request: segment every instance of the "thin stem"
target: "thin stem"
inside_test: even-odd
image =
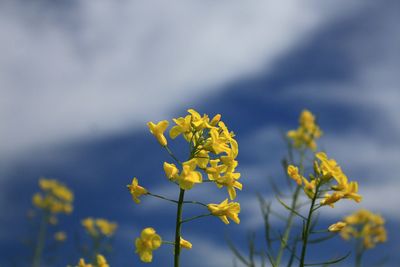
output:
[[[147,194],[154,197],[165,200],[171,202],[176,203],[177,205],[178,201],[164,197],[160,195],[155,194],[148,192]]]
[[[164,146],[164,147],[170,156],[180,165],[182,165],[182,163],[173,153],[168,146]]]
[[[203,203],[196,201],[183,201],[184,204],[195,204],[200,205],[206,207],[207,207],[207,205]]]
[[[175,250],[174,259],[174,267],[179,267],[180,249],[180,242],[181,228],[182,220],[181,222],[182,214],[182,209],[184,198],[185,189],[180,188],[180,192],[179,197],[177,209],[176,223],[175,238],[175,245],[174,252]]]
[[[47,223],[48,219],[49,216],[47,211],[44,211],[41,222],[39,228],[39,232],[33,260],[32,267],[39,267],[41,263],[41,258],[43,251],[45,243]]]
[[[210,216],[213,214],[209,213],[206,213],[208,214],[204,214],[191,217],[187,219],[181,221],[181,223],[185,223],[199,218]]]
[[[355,263],[355,267],[361,267],[361,262],[364,251],[364,247],[361,239],[358,239],[356,243],[356,248]]]
[[[306,252],[308,241],[308,239],[310,235],[310,227],[312,219],[312,215],[314,210],[314,206],[317,198],[319,187],[321,185],[317,184],[316,187],[316,189],[313,197],[311,203],[308,214],[305,228],[303,234],[303,242],[301,254],[300,263],[300,267],[304,267],[305,266],[304,264]]]
[[[285,249],[287,245],[289,239],[295,213],[294,211],[296,208],[300,190],[302,188],[301,186],[297,186],[293,195],[293,197],[291,205],[291,211],[289,215],[283,236],[280,243],[280,247],[275,261],[275,266],[279,266],[281,262],[283,255]],[[300,174],[303,174],[304,170],[304,162],[303,164],[304,158],[304,152],[302,149],[300,152],[300,163],[299,161]],[[289,155],[292,161],[293,161],[293,155]]]

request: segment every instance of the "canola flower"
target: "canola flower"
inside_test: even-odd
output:
[[[74,196],[72,191],[65,185],[55,179],[40,178],[38,183],[40,190],[40,192],[35,193],[32,198],[32,205],[41,211],[41,219],[37,241],[34,249],[34,253],[32,265],[34,267],[39,267],[41,264],[41,258],[45,246],[47,227],[49,225],[56,225],[58,222],[57,214],[70,214],[73,210],[73,204]],[[62,242],[66,240],[66,234],[63,232],[58,232],[53,236],[56,241]]]
[[[308,179],[299,173],[296,166],[290,165],[288,166],[287,171],[288,175],[300,186],[311,201],[308,215],[306,219],[303,237],[303,243],[300,261],[300,267],[305,266],[304,260],[305,260],[307,246],[310,233],[310,228],[313,214],[317,209],[327,205],[331,206],[333,208],[335,203],[343,199],[351,199],[358,203],[362,200],[362,196],[358,194],[358,183],[354,181],[349,181],[347,177],[343,172],[341,168],[334,159],[329,158],[324,152],[319,152],[315,154],[315,159],[313,162],[314,170],[314,174],[310,174]],[[338,231],[346,225],[338,221],[338,223],[330,226],[328,231]],[[322,198],[318,206],[317,199]],[[326,192],[322,197],[321,192]]]
[[[347,224],[340,232],[341,237],[346,240],[352,239],[358,239],[362,240],[363,247],[366,249],[370,249],[375,247],[378,243],[382,243],[387,241],[387,235],[385,227],[385,221],[383,217],[368,210],[364,209],[360,209],[354,213],[344,218],[343,221]]]
[[[110,267],[106,259],[103,255],[97,253],[95,262],[94,264],[86,263],[84,259],[82,257],[79,261],[76,267],[95,267],[93,266],[100,267]]]
[[[181,136],[189,144],[189,153],[186,161],[180,161],[169,148],[166,135],[169,121],[164,120],[157,123],[151,122],[147,124],[151,133],[171,157],[174,162],[164,162],[163,167],[167,180],[179,187],[179,197],[176,201],[150,192],[139,184],[138,179],[134,178],[128,188],[135,203],[139,204],[142,196],[147,195],[177,204],[175,238],[174,242],[166,241],[161,242],[161,238],[156,234],[154,228],[145,228],[140,238],[135,240],[136,252],[144,262],[152,262],[152,251],[159,248],[162,243],[174,245],[174,267],[179,266],[180,248],[192,249],[192,244],[181,237],[182,224],[202,217],[213,215],[220,218],[225,223],[229,223],[228,218],[237,223],[240,222],[238,215],[240,211],[240,204],[235,202],[228,203],[227,199],[219,204],[206,204],[195,201],[185,201],[184,196],[186,191],[207,182],[213,184],[218,188],[226,188],[229,198],[234,201],[238,190],[242,190],[241,175],[236,169],[238,165],[237,158],[239,150],[235,135],[221,119],[222,115],[218,114],[211,118],[207,114],[201,115],[193,109],[189,109],[186,116],[172,119],[174,124],[169,131],[169,137],[173,140]],[[209,213],[182,220],[182,210],[184,204],[197,204],[206,208]],[[147,233],[155,233],[148,235],[158,241],[155,246],[145,237]]]
[[[118,224],[114,222],[111,222],[105,219],[88,217],[84,219],[80,222],[90,236],[95,237],[104,236],[109,237],[113,236],[118,226]]]
[[[318,126],[315,121],[315,116],[308,110],[306,109],[301,112],[299,120],[299,127],[295,130],[291,130],[287,132],[287,137],[293,141],[293,145],[295,148],[302,149],[308,148],[314,151],[318,148],[317,147],[316,140],[322,136],[322,132]]]
[[[385,227],[385,221],[383,217],[368,210],[364,209],[359,209],[359,210],[343,218],[343,220],[338,222],[334,224],[329,227],[329,231],[333,231],[338,232],[343,239],[346,240],[355,239],[355,266],[357,267],[361,266],[362,257],[365,251],[374,248],[377,244],[387,242],[387,233]]]
[[[136,238],[135,243],[136,249],[135,253],[139,254],[140,258],[143,262],[151,262],[153,257],[153,251],[157,249],[161,246],[162,242],[161,238],[156,232],[153,228],[149,227],[144,229],[143,229],[139,238]]]

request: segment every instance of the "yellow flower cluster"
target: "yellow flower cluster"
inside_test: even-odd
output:
[[[358,193],[358,183],[354,181],[349,182],[347,177],[343,172],[341,168],[334,159],[330,159],[324,152],[318,152],[316,155],[316,159],[314,162],[314,168],[315,176],[310,174],[310,180],[307,179],[299,173],[298,168],[292,165],[288,165],[287,171],[288,175],[299,185],[304,184],[304,191],[309,198],[313,198],[315,193],[316,187],[318,185],[320,186],[329,184],[330,186],[327,190],[334,192],[332,193],[326,193],[323,198],[320,204],[323,205],[328,205],[334,208],[334,204],[341,199],[352,199],[357,202],[360,202],[362,198]],[[331,185],[332,181],[336,181],[336,185]]]
[[[365,209],[361,209],[343,219],[346,224],[346,226],[341,229],[340,233],[343,239],[347,240],[351,238],[362,239],[363,244],[366,249],[374,248],[377,243],[384,243],[387,239],[387,234],[384,226],[385,222],[382,216],[379,215]]]
[[[175,125],[170,130],[169,134],[172,139],[177,138],[181,134],[191,146],[191,152],[190,159],[182,164],[182,168],[180,171],[175,164],[164,162],[164,170],[168,179],[179,184],[182,189],[187,190],[191,189],[195,184],[202,183],[203,179],[201,172],[199,170],[205,171],[209,179],[215,183],[219,188],[226,187],[231,200],[236,197],[236,189],[242,190],[242,185],[238,180],[240,177],[240,173],[234,171],[239,163],[235,160],[238,154],[238,144],[234,137],[234,133],[229,131],[219,114],[210,119],[207,114],[202,116],[196,111],[189,108],[188,115],[174,119]],[[151,131],[162,145],[166,146],[167,142],[163,134],[169,125],[168,121],[163,121],[156,124],[149,122],[148,125]]]
[[[321,137],[322,132],[318,126],[315,121],[315,117],[310,111],[305,109],[302,112],[299,119],[299,127],[295,130],[291,130],[287,132],[287,137],[293,141],[293,146],[298,149],[309,148],[314,151],[318,148],[315,140]]]
[[[87,263],[85,263],[85,260],[81,258],[78,263],[77,267],[95,267],[93,266],[100,267],[109,267],[109,263],[108,265],[106,258],[103,255],[99,254],[97,254],[96,259],[96,263],[94,265]]]
[[[82,225],[90,236],[95,237],[103,236],[110,237],[114,234],[118,226],[116,223],[108,221],[109,220],[99,218],[97,219],[93,219],[95,218],[88,217],[81,221]]]
[[[48,211],[53,214],[62,213],[68,214],[72,212],[73,208],[72,204],[74,196],[71,190],[63,184],[54,179],[49,179],[41,178],[39,181],[39,186],[42,191],[34,194],[32,199],[33,205],[41,209]]]

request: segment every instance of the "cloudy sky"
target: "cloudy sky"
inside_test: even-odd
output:
[[[400,163],[400,88],[400,59],[399,2],[394,0],[376,1],[212,1],[89,1],[5,0],[0,3],[0,172],[0,223],[3,230],[0,234],[0,264],[7,266],[19,255],[26,253],[20,241],[28,231],[24,217],[40,176],[57,177],[74,189],[76,197],[75,211],[61,226],[71,231],[79,227],[79,220],[85,216],[104,217],[118,221],[120,227],[115,240],[116,252],[110,259],[114,266],[142,266],[133,250],[133,240],[142,227],[153,226],[167,236],[171,235],[175,207],[147,199],[141,206],[134,206],[125,187],[133,176],[138,176],[153,191],[175,196],[176,190],[164,180],[161,163],[169,159],[149,134],[145,123],[185,115],[186,109],[192,107],[210,115],[221,113],[228,126],[237,134],[240,147],[240,169],[245,188],[239,197],[242,207],[242,224],[225,226],[215,218],[207,218],[192,225],[185,233],[194,243],[194,249],[183,255],[184,266],[232,266],[232,256],[224,240],[225,235],[231,236],[242,250],[246,251],[245,239],[249,231],[255,231],[262,235],[262,221],[255,196],[258,192],[271,199],[267,177],[281,178],[280,161],[286,152],[280,133],[296,127],[298,114],[306,107],[315,113],[325,134],[319,144],[341,164],[349,177],[359,181],[364,200],[361,206],[383,214],[389,227],[389,242],[376,251],[389,254],[400,249],[398,195],[400,184],[397,167]],[[327,224],[356,209],[357,205],[349,204],[326,210],[323,217]],[[192,197],[222,200],[226,193],[205,187],[191,191]],[[171,250],[164,248],[158,252],[154,266],[171,257]],[[344,252],[340,240],[333,240],[337,251],[324,253],[327,257]],[[66,262],[74,262],[76,256],[69,247]],[[385,266],[394,266],[400,259],[395,254]],[[192,261],[207,257],[207,262]],[[210,228],[205,235],[205,221]]]

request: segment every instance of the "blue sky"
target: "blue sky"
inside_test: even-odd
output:
[[[321,226],[330,224],[358,207],[365,207],[382,214],[387,220],[390,241],[379,247],[369,259],[372,264],[380,255],[391,255],[385,266],[395,266],[398,261],[400,212],[398,208],[400,183],[396,166],[400,163],[399,54],[400,39],[398,1],[389,1],[371,1],[252,1],[246,4],[228,1],[158,1],[151,3],[136,1],[71,1],[3,1],[0,5],[0,96],[1,136],[0,151],[0,220],[0,264],[7,266],[11,260],[26,253],[19,240],[29,233],[24,217],[40,176],[59,178],[75,191],[76,203],[73,215],[65,217],[61,226],[71,234],[80,227],[79,222],[85,216],[104,217],[118,222],[120,226],[115,239],[115,253],[109,258],[113,266],[144,266],[134,253],[133,240],[143,227],[153,226],[167,239],[171,239],[175,209],[170,204],[145,198],[140,206],[134,205],[125,187],[135,175],[152,191],[176,197],[176,189],[165,181],[161,162],[170,160],[149,133],[144,123],[181,116],[191,107],[209,115],[221,113],[225,122],[237,135],[240,150],[239,163],[244,189],[237,198],[242,203],[241,224],[226,226],[216,218],[204,218],[184,229],[185,236],[195,244],[193,250],[183,252],[184,266],[232,266],[232,256],[223,238],[228,234],[244,252],[248,231],[256,231],[261,237],[262,221],[255,195],[259,192],[269,199],[273,197],[266,177],[281,178],[280,161],[286,152],[280,133],[296,127],[298,114],[304,107],[313,110],[325,134],[319,145],[339,162],[349,177],[359,181],[364,200],[359,206],[349,202],[334,209],[324,209]],[[309,253],[313,260],[346,253],[350,246],[337,239],[328,244],[323,250]],[[220,202],[227,193],[206,185],[189,192],[188,197]],[[156,252],[154,267],[171,258],[171,250],[165,247]],[[76,262],[77,256],[69,245],[64,249],[65,261]]]

